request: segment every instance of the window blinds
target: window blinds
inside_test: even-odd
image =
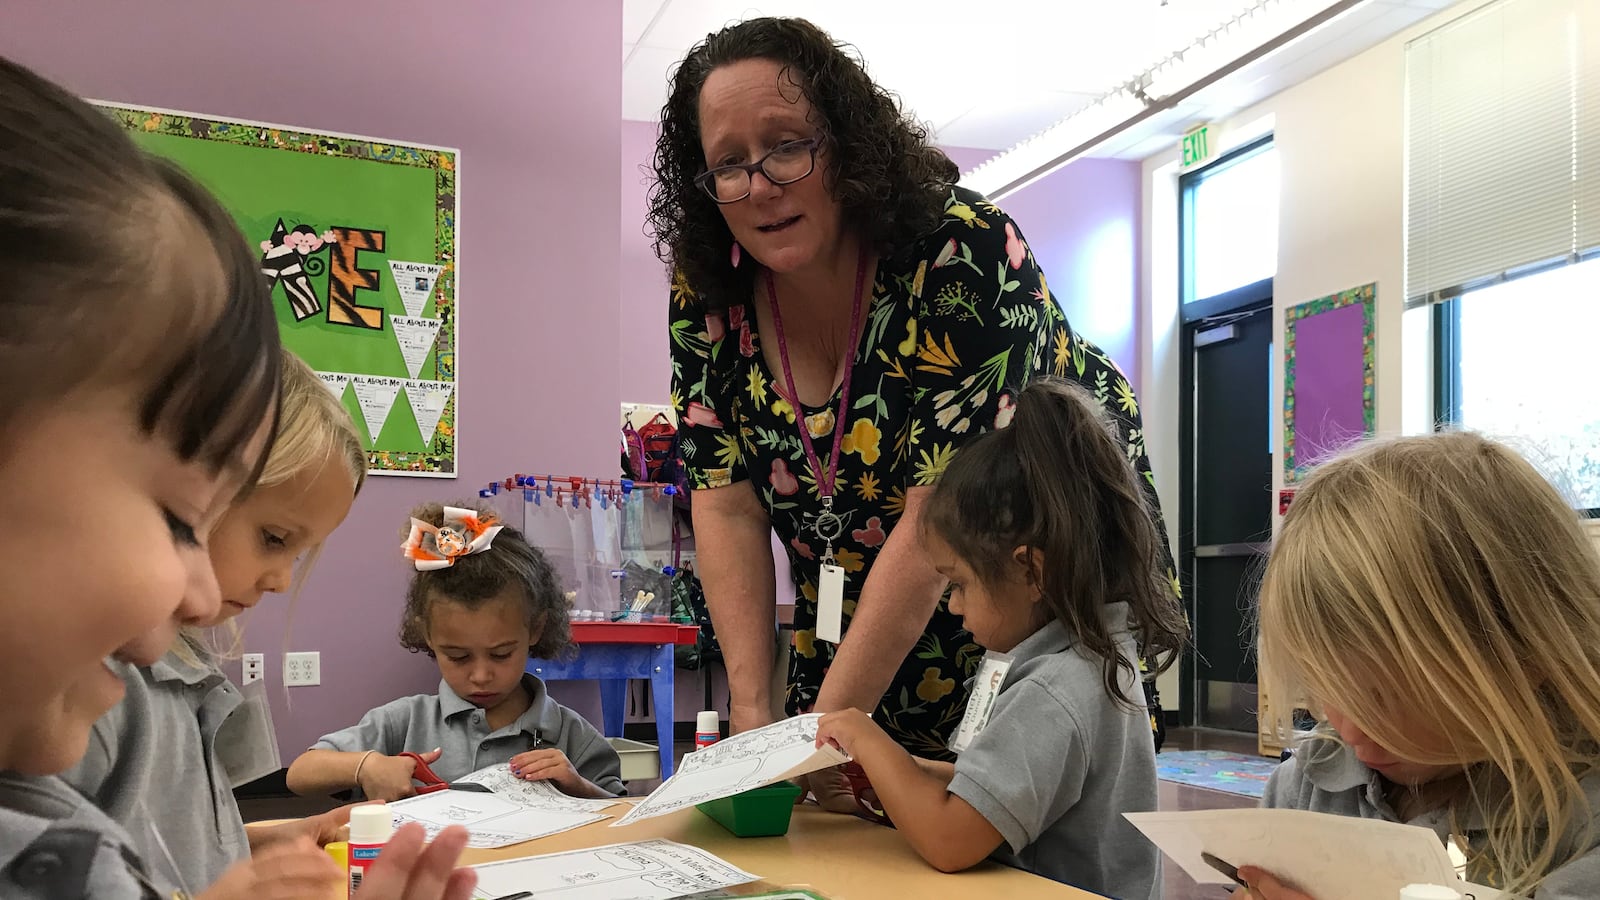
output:
[[[1600,247],[1600,0],[1499,0],[1409,43],[1406,49],[1406,294],[1409,306],[1439,301],[1522,272],[1573,261]]]

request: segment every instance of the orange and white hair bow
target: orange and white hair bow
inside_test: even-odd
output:
[[[402,548],[405,556],[413,561],[417,571],[430,571],[452,566],[457,558],[489,549],[494,538],[503,528],[492,514],[480,515],[473,510],[446,506],[444,510],[444,524],[439,527],[412,517],[410,533]]]

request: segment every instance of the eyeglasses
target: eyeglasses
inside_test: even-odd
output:
[[[774,185],[787,185],[805,178],[813,172],[819,143],[818,139],[803,139],[781,143],[755,163],[729,165],[713,168],[695,177],[694,182],[718,204],[729,204],[745,199],[751,192],[751,178],[758,170]]]

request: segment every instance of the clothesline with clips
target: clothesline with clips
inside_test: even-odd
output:
[[[497,495],[502,491],[521,491],[525,502],[541,505],[544,498],[552,498],[560,508],[569,500],[576,506],[580,501],[589,509],[597,499],[604,510],[611,505],[625,505],[636,491],[654,496],[675,496],[680,490],[676,485],[627,479],[606,479],[538,474],[528,475],[519,473],[490,484],[478,492],[481,499]]]

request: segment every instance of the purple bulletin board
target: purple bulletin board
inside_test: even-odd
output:
[[[1293,483],[1302,479],[1316,463],[1334,454],[1357,439],[1375,433],[1374,376],[1375,285],[1370,284],[1292,307],[1286,311],[1284,349],[1284,449],[1285,483]]]

